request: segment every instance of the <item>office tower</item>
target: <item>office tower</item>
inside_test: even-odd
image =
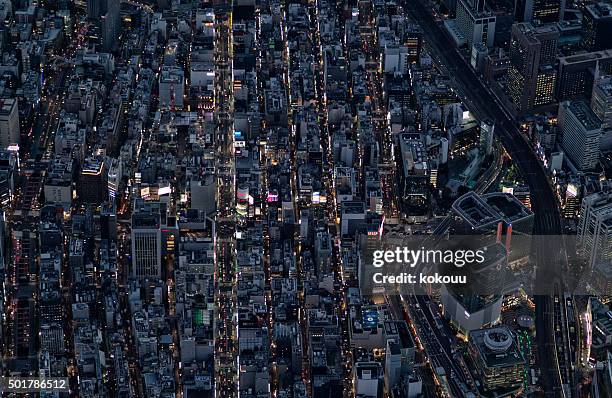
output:
[[[449,284],[442,285],[440,299],[444,309],[444,313],[454,327],[467,337],[472,331],[497,324],[500,320],[504,289],[504,284],[507,280],[507,258],[503,245],[496,244],[489,246],[485,246],[487,259],[476,267],[472,266],[463,273],[470,282],[470,287]],[[471,281],[477,281],[477,287]]]
[[[62,325],[57,323],[45,323],[40,326],[40,344],[43,349],[53,354],[64,354],[64,331]]]
[[[73,160],[68,157],[61,157],[57,156],[50,164],[44,186],[45,202],[48,203],[57,203],[63,205],[65,209],[69,209],[72,203],[73,195],[73,183],[72,179],[73,175]]]
[[[441,145],[440,154],[440,163],[445,165],[448,161],[449,149],[449,140],[446,138],[441,138],[440,141]]]
[[[161,278],[162,254],[162,239],[160,213],[157,209],[145,207],[140,208],[136,208],[132,218],[131,244],[132,246],[132,276],[140,279],[149,278]]]
[[[594,84],[591,101],[591,107],[594,113],[595,113],[602,123],[601,127],[603,132],[612,131],[612,76],[604,76],[597,79]]]
[[[113,204],[106,204],[101,207],[100,213],[99,223],[100,227],[100,234],[102,239],[117,240],[117,221],[116,210]]]
[[[0,150],[0,206],[3,208],[8,208],[13,197],[13,193],[15,192],[15,184],[17,180],[18,182],[19,164],[18,151],[10,150]]]
[[[422,217],[427,211],[428,205],[429,179],[431,172],[431,166],[427,161],[427,153],[423,135],[416,133],[401,133],[399,136],[399,147],[401,158],[401,171],[399,184],[398,186],[399,198],[402,210],[414,217]]]
[[[411,49],[404,45],[400,45],[396,43],[385,45],[384,52],[384,72],[390,74],[397,73],[406,74],[410,67],[411,59],[414,57],[411,54]]]
[[[0,271],[4,271],[5,268],[8,263],[9,259],[7,255],[9,247],[9,241],[6,228],[5,215],[4,211],[0,211]]]
[[[556,83],[557,76],[556,71],[552,66],[548,65],[541,68],[538,74],[536,82],[536,93],[535,97],[534,106],[538,106],[545,105],[553,103],[555,99],[554,94]]]
[[[190,207],[193,209],[197,209],[203,211],[207,214],[214,212],[216,205],[215,199],[216,187],[213,174],[206,174],[190,180],[189,184],[190,190]]]
[[[486,56],[484,70],[484,75],[487,81],[490,82],[494,81],[501,77],[506,75],[510,64],[510,60],[508,54],[501,49],[498,50]]]
[[[503,293],[509,285],[508,263],[520,264],[528,258],[531,248],[531,235],[533,228],[534,214],[512,194],[499,192],[480,195],[470,192],[457,199],[451,206],[455,215],[453,229],[456,235],[471,236],[461,245],[466,248],[472,246],[479,249],[487,247],[484,262],[465,270],[469,282],[469,287],[453,284],[443,285],[441,299],[445,314],[463,334],[468,335],[471,331],[496,324],[500,319]]]
[[[584,257],[588,260],[588,264],[591,269],[604,262],[610,262],[612,259],[612,192],[598,192],[584,198],[581,205],[579,222],[577,235],[580,249]]]
[[[488,47],[492,47],[494,41],[496,20],[496,16],[489,12],[485,11],[484,4],[484,0],[457,0],[456,23],[459,30],[466,40],[470,50],[475,43],[482,43]]]
[[[107,191],[107,176],[108,172],[104,157],[100,156],[94,156],[85,158],[77,184],[77,193],[81,201],[88,203],[99,204],[107,200],[108,196]]]
[[[132,276],[139,278],[158,278],[164,275],[162,265],[171,260],[176,253],[178,242],[178,228],[177,217],[169,213],[166,202],[154,201],[148,201],[141,198],[135,200],[133,207],[132,222]]]
[[[555,85],[556,74],[552,66],[555,60],[559,31],[552,25],[534,27],[531,23],[519,23],[512,26],[510,50],[510,66],[508,72],[508,84],[507,88],[508,94],[519,111],[526,111],[534,107],[547,104],[552,102]]]
[[[444,6],[449,11],[450,15],[451,16],[455,16],[454,14],[457,8],[457,0],[442,0],[441,2]]]
[[[561,194],[561,213],[564,218],[569,219],[574,219],[578,218],[580,205],[582,191],[581,186],[578,181],[574,180],[566,185],[565,192]]]
[[[18,144],[20,137],[20,127],[19,120],[18,103],[17,99],[10,98],[8,99],[0,99],[0,148],[5,148],[13,144]]]
[[[408,377],[412,374],[414,367],[416,347],[405,320],[399,321],[384,321],[384,337],[386,341],[385,359],[384,366],[384,373],[386,389],[389,391],[400,382],[402,378]]]
[[[553,23],[563,20],[565,5],[566,0],[515,0],[515,21],[520,22],[527,22],[538,21],[544,23]]]
[[[370,361],[366,362],[355,362],[354,377],[355,392],[357,396],[365,398],[376,398],[382,395],[384,376],[382,366],[379,362]]]
[[[117,159],[113,158],[109,158],[108,165],[108,176],[107,180],[108,182],[107,186],[108,190],[108,197],[110,202],[114,201],[117,195],[123,173],[122,172],[122,163]]]
[[[559,104],[558,121],[558,126],[562,136],[562,146],[565,152],[578,170],[592,170],[597,166],[600,150],[601,122],[588,105],[583,101],[565,101]]]
[[[121,29],[121,25],[120,4],[119,0],[107,0],[107,9],[105,14],[101,14],[101,21],[102,41],[103,47],[105,51],[112,51],[116,49]]]
[[[500,320],[503,295],[508,282],[507,275],[509,262],[518,263],[525,260],[528,256],[531,245],[530,235],[533,228],[534,214],[512,195],[507,193],[489,193],[482,196],[470,191],[455,201],[452,208],[455,215],[453,229],[457,235],[469,235],[470,239],[464,243],[465,247],[473,246],[479,248],[486,247],[485,261],[466,270],[470,282],[469,287],[451,284],[443,286],[441,296],[445,314],[462,333],[468,335],[471,331],[496,324]]]
[[[485,120],[481,122],[480,130],[479,143],[479,151],[481,155],[486,156],[491,155],[493,148],[494,132],[495,124],[490,120]]]
[[[591,94],[594,80],[599,76],[612,74],[612,50],[605,50],[601,51],[559,58],[559,66],[558,79],[556,94],[559,101],[582,97],[587,97]]]
[[[518,389],[523,385],[524,379],[524,373],[526,362],[519,346],[511,330],[506,326],[498,326],[492,328],[476,330],[471,333],[469,339],[469,353],[473,361],[475,367],[475,371],[482,384],[483,390],[488,393],[495,390],[508,389]]]
[[[409,62],[414,63],[419,62],[423,44],[422,31],[418,25],[409,25],[404,33],[404,45],[408,50],[408,58]]]
[[[87,17],[92,20],[96,20],[107,13],[107,0],[87,0]]]
[[[583,23],[582,27],[583,37],[583,45],[587,51],[598,51],[612,48],[612,4],[608,3],[600,2],[595,4],[590,4],[585,7],[583,11]]]

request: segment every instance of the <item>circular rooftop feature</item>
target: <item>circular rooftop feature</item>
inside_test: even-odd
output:
[[[512,337],[509,331],[505,329],[500,327],[501,328],[494,328],[486,332],[484,338],[484,343],[487,348],[495,352],[504,352],[509,349],[512,345],[513,341]]]

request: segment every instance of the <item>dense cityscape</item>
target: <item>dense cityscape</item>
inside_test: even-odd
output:
[[[612,0],[0,0],[0,397],[234,398],[612,397]],[[423,256],[454,243],[453,260],[462,271],[468,248],[483,257],[461,286],[456,268],[417,287],[406,287],[398,275],[383,275],[380,264],[401,261],[414,243]],[[432,272],[424,257],[399,271]]]

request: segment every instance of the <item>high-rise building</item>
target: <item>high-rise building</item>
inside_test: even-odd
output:
[[[470,235],[470,239],[464,244],[486,249],[485,261],[477,266],[469,269],[468,278],[471,282],[469,287],[450,284],[443,286],[441,296],[444,312],[456,328],[467,336],[471,331],[497,324],[500,319],[503,294],[508,283],[508,263],[522,261],[528,256],[531,246],[530,234],[532,233],[534,214],[510,193],[491,193],[480,196],[472,191],[455,200],[452,207],[455,214],[453,229],[457,235]]]
[[[506,52],[501,49],[498,51],[496,51],[488,55],[485,60],[484,75],[487,81],[491,82],[497,79],[502,76],[505,76],[507,72],[510,65],[510,60]]]
[[[0,211],[0,270],[4,272],[5,267],[8,265],[8,258],[7,254],[8,250],[8,243],[9,241],[7,237],[7,233],[5,219],[5,213],[2,211]],[[1,330],[1,325],[0,328]],[[1,331],[0,334],[1,336]]]
[[[87,0],[87,17],[92,20],[98,20],[102,16],[106,14],[107,10],[107,0]]]
[[[511,330],[506,326],[496,326],[496,327],[472,331],[469,337],[469,352],[475,366],[475,371],[481,381],[483,389],[487,392],[502,389],[517,389],[521,387],[524,381],[524,371],[526,362]]]
[[[384,69],[385,73],[391,73],[389,74],[398,73],[405,74],[410,67],[411,59],[411,50],[407,46],[394,43],[393,44],[385,45],[384,52]]]
[[[41,346],[44,350],[49,352],[53,354],[64,354],[64,331],[62,325],[56,323],[50,324],[45,323],[40,326],[40,342]]]
[[[107,191],[107,179],[108,171],[104,157],[100,156],[93,156],[87,158],[84,160],[77,184],[77,192],[80,200],[86,203],[90,203],[99,204],[107,200],[108,196]]]
[[[526,22],[539,21],[543,23],[547,23],[558,22],[562,20],[564,16],[565,0],[515,0],[515,20],[518,22]]]
[[[600,152],[601,122],[588,105],[583,101],[564,101],[559,105],[558,120],[558,126],[562,136],[562,146],[565,152],[578,170],[593,170],[597,165]]]
[[[594,84],[591,100],[591,107],[594,113],[595,113],[602,123],[601,127],[603,132],[612,131],[612,76],[604,76],[597,79]]]
[[[420,62],[419,61],[422,49],[423,40],[422,36],[422,32],[418,25],[409,25],[404,34],[404,45],[408,50],[409,62],[414,63]]]
[[[480,154],[486,156],[491,155],[493,148],[494,132],[495,124],[490,120],[486,120],[481,122],[480,130],[479,143],[479,150]]]
[[[510,58],[511,64],[508,71],[508,83],[507,92],[519,111],[525,111],[537,106],[552,102],[556,76],[555,70],[551,66],[555,60],[559,33],[554,25],[544,25],[535,27],[530,23],[519,23],[512,26],[510,50]]]
[[[46,203],[56,203],[64,205],[64,209],[69,209],[72,203],[73,195],[73,183],[72,179],[73,175],[73,160],[66,156],[67,157],[56,157],[50,165],[48,174],[45,180],[44,189],[45,199]]]
[[[469,289],[463,289],[451,284],[443,285],[440,294],[445,316],[449,319],[452,325],[463,334],[467,336],[474,330],[494,325],[500,322],[503,297],[504,285],[507,281],[506,274],[508,265],[505,251],[503,245],[497,244],[490,246],[486,246],[487,258],[483,264],[470,269],[466,279],[478,282],[474,284],[470,283]]]
[[[372,361],[373,362],[359,362],[355,363],[354,378],[355,392],[357,396],[365,398],[376,398],[382,395],[384,375],[381,363]]]
[[[162,254],[162,239],[160,213],[156,209],[144,208],[140,208],[135,211],[132,216],[131,244],[132,246],[132,276],[140,279],[149,278],[161,278]]]
[[[215,199],[216,187],[213,175],[211,174],[207,174],[194,179],[190,180],[190,198],[191,208],[203,211],[207,214],[211,213],[215,210],[216,204]]]
[[[582,26],[583,38],[583,46],[589,51],[598,51],[612,48],[612,23],[612,4],[603,2],[594,4],[590,4],[585,7],[583,11],[583,22]]]
[[[18,107],[18,103],[17,99],[9,98],[11,99],[0,99],[0,148],[5,148],[13,144],[18,144],[20,137],[20,128]]]
[[[559,66],[556,95],[559,101],[582,97],[588,97],[592,91],[593,83],[598,76],[612,74],[612,50],[601,51],[564,57],[559,58]]]
[[[389,391],[400,382],[401,378],[409,376],[412,372],[414,367],[415,353],[415,345],[406,322],[402,321],[385,321],[384,326],[384,335],[386,342],[384,373],[386,389]]]
[[[555,69],[549,65],[541,67],[537,77],[535,91],[534,107],[544,105],[552,104],[555,100],[554,92],[556,85],[557,74]]]
[[[488,47],[492,47],[494,42],[496,21],[496,16],[491,13],[486,11],[484,5],[484,0],[457,0],[456,23],[458,29],[466,40],[469,49],[471,50],[472,46],[477,43],[482,43]]]
[[[612,192],[598,192],[584,198],[581,205],[577,237],[580,248],[583,255],[588,261],[590,268],[593,268],[603,262],[610,262],[612,259]]]
[[[101,20],[102,42],[105,51],[112,51],[116,48],[121,30],[121,25],[120,4],[119,0],[107,0],[106,14],[101,14]]]
[[[147,201],[140,198],[135,200],[133,207],[131,236],[132,240],[132,266],[131,275],[140,279],[149,278],[160,278],[164,274],[162,265],[171,260],[176,253],[178,238],[178,228],[177,217],[169,213],[166,202],[156,201]]]
[[[431,174],[431,165],[427,162],[426,149],[424,139],[422,135],[417,133],[401,133],[399,136],[399,146],[401,157],[401,170],[399,188],[400,201],[402,210],[414,217],[422,217],[426,214],[428,206],[429,178]]]

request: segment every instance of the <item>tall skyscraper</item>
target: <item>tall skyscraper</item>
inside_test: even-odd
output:
[[[133,207],[131,240],[132,263],[131,276],[138,278],[161,278],[164,274],[162,265],[166,263],[166,260],[170,261],[175,252],[178,233],[177,218],[169,213],[166,202],[154,201],[147,201],[140,198],[135,200]]]
[[[578,243],[584,256],[588,261],[589,267],[592,268],[604,261],[608,261],[612,260],[612,192],[599,192],[586,197],[582,202],[578,230]]]
[[[138,209],[132,216],[132,229],[131,234],[132,256],[132,276],[140,279],[149,278],[157,278],[161,277],[162,250],[162,243],[160,214],[152,209]]]
[[[509,56],[511,63],[508,72],[508,84],[507,88],[508,94],[519,111],[526,111],[534,107],[551,103],[554,99],[553,95],[556,83],[556,73],[552,66],[556,57],[557,44],[559,37],[559,31],[552,25],[546,25],[535,27],[530,23],[519,23],[512,26],[510,52]]]
[[[482,43],[488,47],[492,47],[494,41],[496,21],[496,16],[489,12],[485,11],[484,0],[457,0],[456,23],[459,30],[466,40],[469,50],[476,43]]]
[[[107,185],[108,169],[104,157],[100,156],[93,156],[85,159],[83,163],[77,184],[77,192],[80,200],[86,203],[99,204],[108,199],[107,191],[106,189]]]
[[[494,130],[495,124],[490,120],[485,120],[481,122],[480,130],[479,143],[479,150],[482,155],[491,155],[493,148]]]
[[[404,45],[408,50],[409,62],[416,63],[420,60],[423,42],[422,31],[418,25],[409,25],[404,33]]]
[[[120,4],[119,0],[106,0],[106,13],[101,15],[102,44],[105,51],[111,51],[116,48],[121,30]]]
[[[515,0],[515,21],[520,22],[527,22],[538,21],[545,23],[557,22],[563,20],[565,6],[566,0]]]
[[[607,75],[601,77],[596,80],[593,86],[593,90],[591,100],[591,107],[594,113],[595,113],[602,123],[601,127],[603,132],[612,131],[612,76]]]
[[[601,2],[594,4],[590,4],[585,7],[583,13],[583,46],[589,51],[598,51],[612,48],[612,4]]]
[[[469,352],[474,365],[474,370],[482,384],[483,390],[487,392],[498,390],[509,390],[519,388],[523,385],[526,362],[519,345],[511,330],[506,326],[497,326],[495,327],[473,331],[469,337]]]
[[[591,94],[594,80],[599,76],[612,74],[612,50],[604,50],[600,51],[559,58],[559,63],[558,80],[556,94],[558,100],[561,101],[575,98],[586,97]]]
[[[5,148],[12,144],[18,144],[20,137],[20,130],[18,106],[18,100],[11,98],[9,99],[0,99],[0,147]]]
[[[562,147],[576,168],[581,171],[594,169],[597,165],[600,152],[601,122],[591,109],[588,104],[583,101],[564,101],[559,105],[558,120],[558,126],[562,134]]]
[[[107,13],[107,0],[87,0],[87,17],[92,20],[96,20]]]

